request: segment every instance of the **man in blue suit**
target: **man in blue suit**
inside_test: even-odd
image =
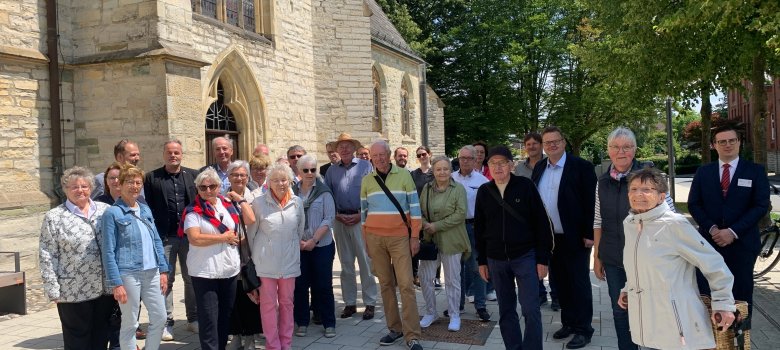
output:
[[[767,214],[770,205],[768,179],[763,166],[739,158],[740,140],[736,130],[729,125],[714,130],[712,143],[718,154],[718,161],[700,167],[694,176],[688,200],[689,211],[699,226],[699,232],[723,257],[728,267],[734,276],[733,295],[736,300],[747,301],[752,309],[753,279],[753,268],[760,249],[758,221]],[[698,274],[699,289],[708,294],[709,287],[706,281]]]
[[[565,152],[566,142],[560,129],[554,126],[548,126],[542,132],[543,148],[548,157],[538,162],[533,169],[532,180],[536,184],[554,228],[554,247],[550,265],[550,269],[554,271],[552,283],[556,285],[561,311],[562,327],[552,335],[556,339],[564,339],[574,335],[566,345],[567,349],[577,349],[586,346],[590,341],[594,331],[592,324],[593,306],[589,265],[591,250],[594,244],[593,229],[595,201],[595,191],[597,180],[593,165],[589,162]]]

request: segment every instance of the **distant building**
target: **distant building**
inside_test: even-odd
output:
[[[771,84],[764,87],[766,91],[767,101],[766,100],[768,114],[766,119],[765,130],[767,157],[767,170],[771,172],[780,172],[780,122],[777,117],[780,117],[780,78],[775,78]],[[746,135],[745,136],[746,142],[752,143],[753,138],[752,131],[753,120],[752,119],[754,104],[747,99],[738,89],[730,89],[728,92],[728,118],[740,120],[745,124]],[[743,86],[748,93],[752,87],[749,81],[744,81]]]

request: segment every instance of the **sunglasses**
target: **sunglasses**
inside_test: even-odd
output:
[[[304,155],[289,155],[288,158],[291,159],[298,159],[302,157]]]
[[[206,190],[212,191],[216,190],[219,186],[220,185],[213,184],[211,185],[201,185],[197,186],[198,190],[201,191],[208,191]]]
[[[316,173],[317,168],[305,168],[301,170],[304,171],[302,172],[306,174],[311,173]]]
[[[417,159],[418,158],[421,158],[425,156],[429,156],[428,155],[427,153],[419,153],[421,154],[416,154]]]

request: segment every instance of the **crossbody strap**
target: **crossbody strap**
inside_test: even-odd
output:
[[[501,204],[502,208],[519,221],[525,221],[508,203],[507,204],[500,195],[497,190],[492,190],[489,185],[488,187],[487,185],[487,191]]]
[[[401,207],[398,201],[395,197],[390,191],[387,187],[382,179],[378,175],[374,175],[375,180],[376,180],[380,187],[389,198],[396,208],[401,216],[404,223],[407,227],[409,237],[411,237],[411,226],[404,211]]]

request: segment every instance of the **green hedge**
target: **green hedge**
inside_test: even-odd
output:
[[[676,164],[675,170],[677,175],[694,174],[701,164],[698,155],[690,155],[688,156],[679,158]],[[640,158],[636,159],[640,162],[646,162],[650,161],[653,162],[655,167],[665,173],[669,174],[668,162],[668,158],[664,156],[654,156],[652,157]]]

